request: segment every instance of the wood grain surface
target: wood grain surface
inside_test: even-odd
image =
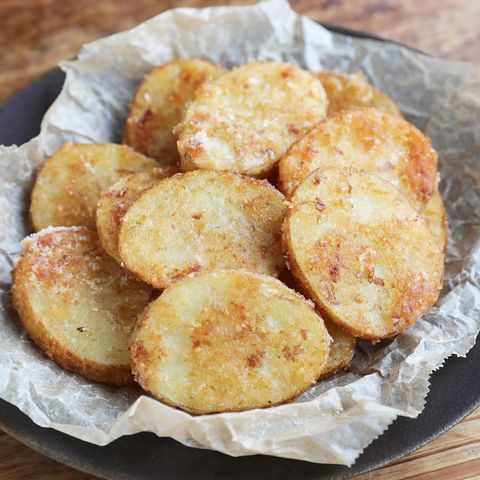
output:
[[[245,1],[160,0],[0,0],[0,101],[55,66],[59,60],[75,57],[83,43],[133,26],[167,9],[182,6],[197,6],[254,3]],[[480,63],[480,1],[474,0],[294,0],[290,2],[296,11],[320,21],[369,32],[401,42],[440,57]],[[389,480],[443,480],[480,479],[480,408],[450,431],[418,451],[378,471],[357,477],[358,480],[376,479]],[[31,450],[0,431],[0,480],[84,480],[94,478],[49,459]]]
[[[1,11],[0,20],[0,100],[28,83],[56,65],[59,60],[75,57],[83,43],[133,26],[169,8],[178,7],[254,3],[249,1],[197,0],[0,0]],[[296,11],[321,21],[371,32],[415,47],[426,52],[445,58],[480,62],[480,2],[476,0],[294,0],[290,3]]]

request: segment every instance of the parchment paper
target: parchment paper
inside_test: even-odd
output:
[[[480,67],[431,58],[391,44],[331,34],[311,20],[295,14],[284,0],[272,0],[251,6],[171,10],[131,30],[85,45],[77,60],[61,63],[68,77],[62,92],[43,120],[40,136],[21,147],[0,147],[0,396],[18,407],[40,425],[50,427],[101,446],[122,435],[145,431],[174,438],[186,445],[214,449],[235,456],[261,453],[322,463],[352,464],[365,447],[399,415],[416,417],[423,408],[429,385],[428,376],[452,354],[464,356],[474,344],[480,325]],[[129,101],[142,76],[156,65],[179,57],[201,57],[228,67],[256,59],[284,60],[312,70],[327,68],[347,72],[362,70],[373,83],[392,97],[411,121],[429,135],[440,155],[441,189],[448,209],[450,233],[445,284],[439,303],[416,324],[387,346],[364,348],[356,357],[350,371],[318,385],[290,404],[265,410],[194,417],[153,400],[136,389],[114,389],[94,384],[62,370],[41,355],[24,333],[10,304],[10,270],[20,250],[19,241],[28,234],[27,207],[35,167],[66,141],[85,142],[119,141]]]

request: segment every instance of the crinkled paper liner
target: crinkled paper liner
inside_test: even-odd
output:
[[[398,415],[416,417],[423,409],[431,375],[452,354],[464,356],[474,344],[480,325],[480,97],[480,67],[431,58],[396,45],[332,34],[309,19],[295,14],[284,0],[271,0],[251,6],[171,10],[131,30],[85,45],[77,60],[61,64],[68,77],[61,94],[45,116],[39,136],[21,147],[0,147],[0,396],[20,408],[36,423],[102,446],[121,436],[141,431],[152,431],[161,436],[169,436],[188,446],[213,449],[232,455],[266,454],[323,463],[352,464],[358,456]],[[29,233],[27,213],[34,168],[66,141],[85,143],[119,141],[129,101],[140,80],[152,67],[178,57],[201,57],[228,67],[256,59],[283,60],[313,70],[327,68],[347,72],[362,70],[373,84],[393,97],[409,120],[430,136],[440,156],[441,188],[449,214],[450,228],[445,285],[440,301],[418,323],[385,347],[367,349],[356,355],[351,371],[316,385],[293,403],[268,409],[194,417],[153,400],[134,388],[115,389],[92,383],[63,370],[45,358],[26,336],[10,304],[10,270],[20,251],[19,241]]]

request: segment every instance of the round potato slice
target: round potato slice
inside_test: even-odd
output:
[[[396,335],[411,325],[433,305],[437,299],[442,285],[444,255],[439,250],[427,225],[403,195],[389,183],[376,176],[352,171],[324,170],[319,169],[307,178],[296,191],[284,223],[283,239],[292,272],[326,316],[356,337],[372,340],[378,340]]]
[[[329,353],[328,359],[319,378],[324,379],[348,367],[354,355],[356,346],[356,338],[343,330],[332,321],[324,319],[325,325],[332,340]],[[279,277],[280,281],[290,288],[303,295],[307,294],[305,291],[288,269],[284,269]],[[313,308],[314,304],[310,298],[306,301],[310,303]]]
[[[29,335],[47,355],[65,369],[81,374],[91,380],[113,385],[132,384],[129,344],[137,316],[146,306],[151,296],[151,289],[137,281],[124,271],[108,256],[101,249],[95,232],[82,227],[57,227],[44,230],[24,241],[24,251],[15,267],[12,276],[13,303]]]
[[[97,230],[100,242],[105,251],[119,263],[121,263],[118,248],[118,239],[121,220],[129,207],[134,201],[140,193],[154,185],[160,181],[178,172],[178,168],[173,167],[155,168],[148,172],[139,172],[124,176],[111,186],[102,192],[97,206],[96,215],[96,222]]]
[[[293,145],[279,164],[279,187],[289,198],[304,178],[312,171],[321,167],[353,168],[378,175],[402,190],[419,211],[423,208],[437,188],[437,156],[428,138],[406,121],[374,109],[362,109],[339,112],[313,128],[302,138]]]
[[[327,106],[326,95],[320,81],[310,74],[295,66],[272,62],[253,62],[235,69],[199,89],[195,99],[187,110],[184,118],[176,129],[179,138],[178,145],[181,169],[185,171],[200,169],[227,170],[258,177],[266,177],[274,167],[290,145],[310,127],[325,117]]]
[[[321,82],[327,94],[328,100],[328,115],[331,115],[341,110],[350,110],[365,107],[372,107],[401,118],[403,117],[395,103],[386,95],[373,87],[366,79],[362,73],[356,73],[348,75],[344,75],[328,71],[321,71],[314,74]]]
[[[144,312],[135,331],[131,348],[135,377],[142,387],[163,402],[196,414],[242,410],[265,407],[285,402],[300,394],[316,381],[323,369],[328,356],[329,338],[322,320],[303,298],[274,278],[244,271],[220,271],[184,278],[167,289]]]
[[[130,111],[125,125],[124,136],[124,142],[138,151],[156,159],[162,165],[169,165],[176,164],[178,160],[178,153],[176,145],[176,137],[172,130],[180,121],[188,104],[193,100],[195,91],[203,83],[214,79],[225,73],[225,70],[205,61],[197,59],[175,60],[153,70],[148,74],[140,85],[130,105]]]
[[[448,226],[446,210],[445,209],[442,198],[439,192],[436,191],[421,213],[423,217],[426,221],[434,237],[439,248],[443,251],[445,251],[448,243]]]
[[[183,174],[178,174],[163,181],[141,194],[123,217],[119,238],[120,256],[125,267],[147,283],[158,288],[164,288],[174,281],[189,273],[235,268],[241,268],[277,276],[283,267],[284,261],[280,240],[282,223],[287,206],[282,194],[266,182],[231,173],[200,170]]]
[[[35,231],[40,230],[49,226],[83,226],[95,229],[95,211],[101,191],[123,176],[138,171],[148,171],[157,165],[155,161],[135,152],[129,147],[123,145],[107,144],[75,144],[67,143],[47,160],[39,170],[32,193],[30,211],[31,218]]]

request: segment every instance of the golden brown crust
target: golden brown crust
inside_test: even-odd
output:
[[[97,230],[100,242],[106,252],[119,263],[121,263],[118,248],[118,240],[121,222],[123,217],[130,206],[134,201],[142,192],[166,178],[178,172],[178,168],[173,167],[155,168],[148,172],[139,172],[124,176],[108,188],[102,192],[97,206],[95,218]]]
[[[184,276],[196,273],[229,268],[243,268],[277,276],[283,267],[284,261],[280,243],[281,226],[286,209],[283,195],[266,182],[231,173],[200,170],[187,173],[174,175],[142,193],[128,210],[122,220],[119,239],[120,256],[125,267],[139,278],[157,288],[164,288]]]
[[[295,66],[273,62],[253,62],[237,68],[200,88],[195,99],[187,110],[184,118],[177,128],[181,170],[186,171],[198,169],[226,170],[263,178],[269,174],[290,145],[310,127],[325,117],[327,101],[322,84],[312,75]]]
[[[329,104],[327,114],[331,115],[341,110],[349,110],[367,107],[375,108],[400,118],[404,118],[394,102],[386,95],[370,85],[365,77],[362,73],[356,73],[348,75],[344,75],[329,71],[321,71],[314,74],[321,82],[327,94]]]
[[[91,229],[95,229],[95,211],[101,191],[123,176],[138,171],[148,171],[156,166],[156,162],[134,151],[129,147],[124,145],[104,144],[75,144],[67,143],[47,160],[38,171],[31,198],[30,215],[34,229],[38,231],[49,226],[84,226]]]
[[[273,406],[288,401],[301,393],[316,381],[327,359],[329,338],[322,320],[303,298],[274,278],[244,271],[229,270],[186,277],[171,286],[145,310],[134,332],[131,351],[135,376],[140,385],[161,401],[195,414],[243,410]]]
[[[327,169],[314,171],[297,190],[292,200],[292,207],[287,214],[283,228],[283,241],[292,273],[315,301],[321,312],[354,336],[372,340],[378,340],[396,335],[406,329],[430,308],[438,298],[443,278],[443,255],[438,249],[427,226],[401,193],[382,179],[363,173]]]
[[[203,60],[195,59],[185,59],[170,62],[154,69],[147,75],[140,85],[131,103],[128,117],[125,124],[124,135],[124,142],[132,147],[137,151],[156,159],[160,165],[175,165],[178,160],[178,152],[176,146],[176,138],[173,129],[180,121],[188,104],[193,100],[195,92],[204,82],[210,81],[224,74],[225,70]]]
[[[421,213],[432,233],[440,250],[445,252],[448,244],[448,222],[447,215],[440,192],[436,191]]]
[[[405,121],[374,109],[365,109],[350,111],[340,111],[319,124],[291,146],[279,165],[279,187],[289,198],[304,178],[317,168],[323,167],[352,168],[378,175],[401,189],[417,209],[421,210],[436,190],[437,186],[437,155],[428,139],[412,125]]]
[[[51,359],[67,370],[80,374],[91,380],[112,385],[124,385],[133,383],[128,350],[129,340],[137,315],[149,301],[151,289],[138,283],[126,274],[101,250],[95,233],[85,228],[50,228],[27,240],[23,252],[12,273],[12,290],[13,304],[19,315],[25,328],[33,340]]]

